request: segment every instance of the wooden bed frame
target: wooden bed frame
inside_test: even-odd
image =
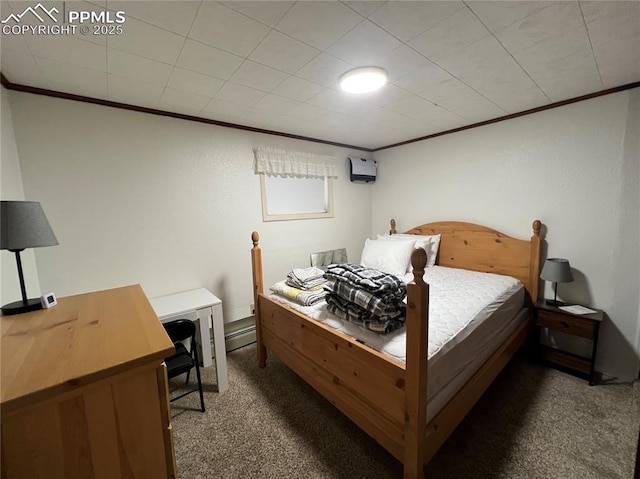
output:
[[[412,258],[414,281],[407,285],[406,365],[394,360],[352,339],[263,295],[262,261],[258,232],[252,232],[252,260],[258,357],[259,367],[265,367],[268,349],[404,464],[404,479],[424,478],[424,467],[434,455],[527,338],[532,325],[531,307],[538,296],[541,222],[533,221],[533,235],[530,240],[518,240],[481,225],[450,221],[425,224],[408,230],[409,234],[441,234],[437,265],[508,275],[519,279],[526,287],[526,306],[529,310],[528,319],[512,333],[438,414],[427,425],[428,288],[422,279],[427,255],[422,248],[414,250]],[[391,234],[395,233],[395,221],[391,220]]]

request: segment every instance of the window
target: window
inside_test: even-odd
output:
[[[262,198],[263,221],[274,221],[333,217],[332,186],[332,178],[336,178],[334,156],[315,155],[303,152],[295,152],[259,147],[255,149],[255,172],[260,174]]]

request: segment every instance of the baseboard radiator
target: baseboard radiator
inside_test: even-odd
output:
[[[254,317],[252,316],[225,325],[225,348],[227,352],[243,347],[256,342],[256,330]]]

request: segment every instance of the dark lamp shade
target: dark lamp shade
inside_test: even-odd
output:
[[[544,280],[558,283],[571,282],[574,280],[569,262],[567,259],[557,258],[550,258],[545,261],[540,277],[540,278]]]
[[[0,249],[18,251],[29,248],[53,246],[58,244],[57,238],[51,228],[43,210],[39,202],[29,201],[0,201]]]

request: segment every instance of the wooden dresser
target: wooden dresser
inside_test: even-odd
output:
[[[1,475],[2,479],[147,478],[172,478],[176,476],[175,456],[173,448],[166,371],[163,360],[175,350],[140,286],[136,285],[61,298],[53,308],[12,316],[1,316],[0,388],[1,408]]]

